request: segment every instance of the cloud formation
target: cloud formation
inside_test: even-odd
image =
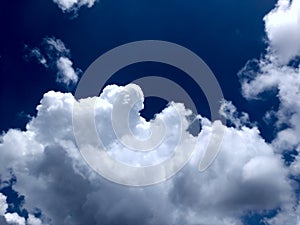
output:
[[[29,214],[28,216],[27,223],[25,218],[20,216],[16,213],[12,213],[6,212],[8,208],[8,205],[6,201],[7,197],[1,193],[0,194],[0,221],[1,225],[10,225],[8,224],[15,225],[42,225],[42,221],[38,218],[37,218],[33,215]]]
[[[266,113],[267,117],[273,116],[277,121],[274,127],[277,132],[276,137],[271,144],[275,151],[283,153],[285,150],[290,154],[296,150],[296,155],[292,161],[289,168],[291,176],[297,186],[297,179],[300,175],[300,158],[299,156],[300,150],[300,73],[299,68],[300,44],[299,40],[300,36],[300,0],[295,0],[291,1],[287,0],[279,0],[275,9],[265,16],[265,27],[268,39],[267,53],[261,59],[249,61],[245,67],[240,71],[240,75],[242,82],[242,91],[244,96],[248,99],[261,99],[262,93],[275,93],[279,101],[279,109],[271,109]],[[299,199],[294,201],[289,206],[281,208],[280,211],[276,217],[268,220],[270,224],[284,224],[291,225],[300,223],[299,212]]]
[[[276,54],[276,57],[279,62],[285,64],[295,57],[300,55],[300,44],[299,40],[300,36],[300,0],[279,0],[275,8],[268,14],[264,18],[265,24],[265,28],[271,50]]]
[[[38,114],[27,124],[26,131],[12,129],[2,136],[2,142],[0,146],[0,173],[9,180],[11,175],[7,168],[11,168],[17,180],[13,187],[17,191],[26,197],[24,207],[32,214],[37,207],[43,214],[44,225],[49,218],[52,224],[80,225],[85,224],[177,224],[185,224],[189,225],[200,224],[242,224],[241,219],[246,211],[273,209],[290,203],[293,199],[293,193],[288,177],[288,172],[284,166],[279,154],[274,153],[272,148],[260,137],[258,129],[242,126],[238,129],[225,127],[225,134],[219,155],[209,169],[203,173],[198,172],[198,163],[205,150],[212,131],[212,123],[206,118],[201,119],[202,129],[196,138],[187,132],[182,143],[188,147],[192,141],[196,141],[196,153],[190,162],[178,175],[164,183],[144,188],[131,188],[109,182],[95,173],[83,160],[77,147],[72,130],[72,114],[74,97],[69,93],[50,92],[46,93],[37,108]],[[134,165],[142,157],[133,154],[126,158],[127,153],[125,147],[121,147],[108,122],[117,96],[124,93],[130,100],[132,92],[127,92],[126,88],[113,85],[106,87],[100,97],[93,97],[99,102],[95,105],[96,125],[99,133],[105,131],[105,145],[109,146],[110,152],[119,154],[118,160]],[[189,122],[185,117],[191,113],[182,104],[172,103],[155,118],[163,117],[170,131],[176,132],[177,120],[179,115],[187,127]],[[141,136],[147,137],[151,124],[155,124],[155,120],[148,122],[141,118],[138,112],[133,110],[129,116],[132,130]],[[149,156],[152,160],[160,160],[170,154],[170,148],[175,142],[172,134],[157,149],[159,153]],[[86,110],[81,110],[83,119],[85,116]],[[124,112],[119,110],[120,116],[124,118]],[[85,130],[84,120],[81,129]],[[129,101],[119,102],[126,105]],[[85,99],[81,104],[92,99]],[[183,113],[177,114],[178,110]],[[140,104],[139,109],[144,106]]]
[[[90,8],[94,5],[97,0],[53,0],[53,2],[57,4],[60,9],[64,12],[73,12],[78,10],[83,6],[88,6],[86,7]]]
[[[299,65],[297,61],[300,51],[298,39],[299,35],[299,0],[290,1],[280,0],[277,5],[264,19],[268,41],[267,54],[260,59],[250,61],[240,73],[243,95],[248,99],[259,99],[262,93],[275,89],[280,102],[279,109],[268,113],[276,117],[277,137],[270,143],[266,143],[255,124],[250,126],[247,113],[240,114],[231,102],[224,101],[219,113],[231,122],[234,127],[224,127],[225,133],[219,155],[211,166],[203,173],[198,172],[198,165],[212,134],[213,122],[201,116],[201,132],[193,137],[187,130],[191,121],[187,118],[192,114],[182,103],[171,103],[151,121],[147,122],[139,113],[143,106],[144,94],[140,93],[137,106],[127,116],[124,110],[135,96],[128,87],[107,86],[100,96],[81,100],[78,104],[81,108],[78,112],[82,119],[81,128],[83,136],[88,128],[85,123],[86,111],[85,105],[95,102],[95,124],[99,135],[110,155],[119,161],[136,166],[143,166],[163,161],[171,155],[177,143],[179,121],[183,122],[184,131],[180,148],[186,149],[195,144],[197,150],[186,166],[175,176],[164,183],[144,188],[133,188],[112,183],[95,173],[83,159],[77,146],[73,131],[72,116],[75,100],[72,94],[51,91],[45,94],[37,109],[37,115],[31,119],[24,131],[12,129],[0,136],[0,165],[1,183],[6,183],[15,178],[13,189],[26,198],[23,207],[29,213],[26,218],[15,212],[6,212],[8,204],[5,196],[0,193],[0,223],[34,224],[45,224],[79,225],[86,224],[130,224],[159,225],[167,224],[182,225],[210,224],[243,225],[242,217],[249,212],[264,212],[276,209],[276,215],[271,218],[264,218],[265,222],[272,225],[286,224],[293,225],[300,223],[296,179],[300,174],[300,156],[296,156],[291,165],[285,165],[282,156],[283,151],[300,151],[300,98]],[[30,53],[45,67],[57,69],[58,81],[67,84],[77,82],[79,73],[73,69],[69,51],[61,40],[53,38],[45,38],[41,48],[33,48]],[[128,117],[132,133],[141,139],[149,138],[150,129],[160,118],[164,121],[168,131],[163,142],[157,146],[156,151],[144,154],[131,151],[119,141],[125,141],[129,134],[124,131],[118,139],[111,123],[111,114],[117,106],[116,116],[121,120]],[[96,1],[55,1],[63,11],[77,10],[84,5],[91,7]],[[86,136],[86,141],[93,149],[93,140]],[[116,103],[120,94],[125,98]],[[36,218],[36,211],[40,212]]]
[[[71,57],[70,50],[66,48],[65,44],[59,39],[52,37],[47,37],[42,40],[41,48],[36,48],[30,49],[26,46],[26,49],[29,49],[27,57],[31,58],[35,58],[39,63],[48,68],[55,70],[57,74],[57,82],[64,84],[67,86],[71,86],[76,84],[78,80],[78,76],[81,72],[81,70],[77,68],[78,69],[73,69],[73,63],[70,58]]]

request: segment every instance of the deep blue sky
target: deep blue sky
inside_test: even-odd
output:
[[[0,48],[0,72],[1,76],[0,99],[1,104],[0,115],[0,130],[6,130],[10,128],[23,128],[26,122],[26,114],[34,115],[36,106],[45,92],[49,90],[58,90],[65,91],[64,87],[55,82],[55,73],[46,69],[41,65],[33,61],[24,60],[26,52],[24,46],[34,47],[39,45],[45,36],[54,36],[62,40],[71,51],[74,66],[81,68],[83,72],[95,59],[105,52],[119,45],[136,40],[155,39],[169,41],[185,46],[200,56],[209,66],[217,77],[224,93],[225,98],[232,101],[241,110],[247,111],[252,119],[258,121],[266,110],[257,110],[258,107],[266,107],[265,104],[244,101],[240,93],[240,85],[236,75],[249,59],[259,57],[265,47],[263,42],[264,36],[263,16],[274,7],[275,0],[262,1],[258,0],[247,1],[221,0],[202,1],[192,0],[188,4],[183,0],[162,1],[117,0],[113,1],[103,0],[90,9],[82,7],[77,18],[71,19],[69,14],[65,14],[51,1],[28,0],[0,1],[0,21],[1,25]],[[129,73],[134,77],[141,73],[150,72],[162,75],[174,74],[172,69],[156,64],[146,64],[123,69],[120,73]],[[193,88],[192,84],[185,83],[192,96],[197,96],[201,91]],[[182,83],[185,74],[175,73],[173,79],[177,82]],[[121,84],[128,81],[121,80],[116,75],[112,82]],[[204,102],[201,112],[208,116],[207,108]],[[200,104],[205,101],[200,95]]]

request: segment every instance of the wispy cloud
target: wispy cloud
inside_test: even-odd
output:
[[[34,58],[41,64],[46,67],[56,71],[57,75],[57,82],[62,83],[68,86],[71,86],[77,83],[78,79],[78,75],[82,72],[79,68],[75,69],[73,67],[73,63],[70,58],[71,56],[70,50],[66,48],[65,44],[59,39],[52,37],[47,37],[43,39],[40,48],[36,47],[31,49],[27,46],[25,46],[29,52],[26,57],[29,58]]]

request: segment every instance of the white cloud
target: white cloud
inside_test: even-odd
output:
[[[77,74],[72,66],[73,65],[72,61],[68,58],[64,57],[60,57],[56,62],[57,67],[58,71],[58,75],[57,79],[59,83],[60,82],[70,85],[70,83],[77,83],[78,79],[78,75]]]
[[[3,140],[0,144],[0,172],[3,178],[9,178],[8,168],[12,169],[17,178],[14,188],[21,194],[25,195],[25,208],[31,213],[38,207],[46,218],[50,218],[52,224],[74,225],[89,224],[132,224],[159,225],[164,224],[185,225],[208,224],[242,225],[241,216],[250,211],[260,212],[280,208],[279,213],[271,219],[265,219],[271,225],[285,224],[290,225],[299,224],[299,205],[295,191],[295,183],[289,176],[300,176],[300,155],[289,167],[282,164],[282,150],[300,150],[300,73],[298,67],[292,67],[286,64],[300,54],[300,21],[300,0],[279,0],[277,6],[264,19],[268,42],[267,54],[261,59],[250,61],[241,72],[243,95],[249,99],[259,99],[264,92],[276,90],[280,103],[278,111],[273,113],[277,120],[276,127],[279,131],[271,144],[266,143],[255,126],[249,128],[244,125],[249,123],[247,114],[239,114],[231,102],[224,101],[220,113],[236,127],[225,127],[225,134],[220,152],[214,163],[203,173],[197,172],[198,164],[212,133],[212,124],[208,119],[202,118],[202,129],[196,138],[185,132],[182,148],[186,148],[193,142],[197,142],[197,152],[185,168],[173,178],[162,184],[144,188],[130,188],[111,183],[100,177],[83,161],[75,142],[72,124],[72,113],[74,98],[70,93],[66,94],[51,91],[45,94],[39,106],[37,116],[33,118],[24,131],[12,129],[2,136]],[[184,118],[190,113],[183,105],[172,103],[158,116],[164,118],[169,129],[166,141],[159,146],[159,151],[145,155],[128,151],[117,139],[109,122],[115,99],[120,93],[124,93],[125,87],[107,86],[100,97],[82,100],[80,104],[97,99],[95,107],[96,127],[111,155],[120,161],[134,165],[152,162],[159,162],[172,154],[171,146],[176,145],[178,121],[174,115],[180,116],[187,128],[189,121]],[[60,40],[54,38],[44,39],[46,55],[37,50],[33,52],[42,64],[55,65],[62,75],[61,81],[65,83],[77,80],[70,59],[70,52]],[[149,128],[156,120],[147,122],[138,114],[143,105],[139,103],[139,108],[130,113],[130,124],[133,133],[142,139],[149,135]],[[96,1],[55,1],[63,11],[75,11],[84,5],[91,7]],[[86,112],[83,107],[79,112],[82,119],[82,132],[88,129],[85,122]],[[39,224],[39,219],[29,218],[27,223]],[[124,118],[123,104],[118,114],[119,118]],[[130,101],[131,93],[125,92],[126,99]]]
[[[274,9],[268,14],[264,18],[265,24],[265,28],[269,42],[270,42],[271,51],[275,51],[277,53],[276,56],[280,63],[287,63],[296,56],[300,56],[300,41],[299,43],[300,35],[300,0],[279,0],[275,9]]]
[[[294,207],[293,206],[286,208],[282,209],[274,218],[264,220],[267,221],[269,224],[274,225],[283,225],[281,224],[288,225],[300,225],[300,208],[298,203],[298,206]]]
[[[237,128],[241,128],[242,126],[251,125],[250,121],[249,120],[249,115],[246,113],[245,112],[239,113],[234,105],[229,101],[223,100],[222,104],[221,104],[219,112],[221,116],[222,116],[229,122]]]
[[[40,48],[34,48],[29,51],[27,57],[37,59],[39,63],[43,65],[47,68],[53,69],[57,71],[57,82],[65,84],[66,86],[70,86],[76,84],[78,80],[78,76],[81,72],[81,70],[77,68],[78,69],[73,69],[73,63],[70,58],[71,56],[70,51],[61,40],[54,37],[47,37],[44,38]],[[24,47],[28,50],[28,45]]]
[[[80,7],[85,6],[87,6],[89,8],[93,6],[95,4],[96,0],[53,0],[53,2],[57,4],[60,9],[64,12],[66,12],[77,11]]]
[[[275,127],[277,133],[275,138],[272,142],[272,146],[277,152],[290,151],[296,150],[300,154],[300,77],[299,62],[297,65],[297,59],[300,55],[300,0],[279,0],[275,9],[265,16],[265,27],[268,39],[268,45],[267,54],[259,60],[250,60],[240,73],[242,81],[242,87],[243,95],[248,99],[260,99],[262,93],[268,92],[275,93],[279,101],[279,110],[271,109],[272,119],[274,116],[277,120]],[[274,218],[268,219],[269,224],[275,225],[284,224],[290,225],[295,224],[300,224],[299,211],[299,204],[296,200],[281,208],[279,213]],[[289,168],[290,176],[299,177],[300,173],[300,157],[297,155]],[[295,60],[293,65],[289,64],[290,60]],[[270,110],[266,115],[270,116]]]
[[[139,224],[152,225],[173,224],[177,225],[182,224],[192,225],[199,224],[242,224],[240,217],[248,210],[258,210],[271,209],[286,205],[293,200],[292,188],[287,177],[288,172],[282,163],[280,156],[274,153],[272,147],[266,143],[260,136],[257,128],[249,128],[242,126],[238,129],[225,127],[225,134],[219,156],[208,170],[203,173],[197,172],[198,164],[208,142],[212,131],[212,123],[202,117],[202,130],[197,138],[185,133],[182,147],[189,146],[191,142],[197,141],[197,153],[185,168],[175,177],[162,184],[143,188],[129,188],[109,182],[97,175],[92,170],[83,160],[76,146],[72,126],[72,114],[74,98],[70,93],[65,94],[51,91],[45,94],[40,104],[37,108],[38,113],[27,126],[25,132],[12,129],[2,136],[3,141],[0,145],[0,173],[9,177],[7,168],[11,168],[17,179],[14,189],[25,196],[25,202],[24,207],[31,212],[38,207],[43,214],[51,219],[52,224],[74,225],[89,224]],[[132,154],[130,158],[126,158],[127,153],[120,150],[120,145],[113,133],[109,124],[113,104],[117,95],[124,93],[129,101],[121,102],[125,108],[130,101],[132,92],[127,92],[125,88],[114,85],[105,88],[100,97],[94,97],[99,102],[95,105],[96,125],[99,133],[104,135],[105,145],[110,147],[111,151],[122,155],[117,159],[132,164],[141,159],[139,155]],[[177,116],[183,117],[184,125],[188,128],[188,120],[184,119],[189,113],[182,104],[171,104],[156,117],[163,117],[170,131],[170,138],[166,138],[160,149],[162,153],[151,155],[151,160],[159,160],[172,152],[169,147],[174,145],[173,133],[176,137]],[[148,123],[155,123],[155,121],[146,122],[137,112],[144,105],[140,104],[137,110],[131,111],[130,122],[133,132],[141,137],[147,137],[149,130]],[[84,121],[86,110],[79,110],[83,119],[82,124],[82,130],[87,129]],[[119,116],[124,118],[122,109]],[[182,113],[176,114],[178,108]]]
[[[38,218],[34,217],[34,216],[29,214],[27,221],[27,224],[30,225],[42,225],[42,221]]]
[[[4,215],[8,206],[7,205],[6,200],[6,196],[4,196],[1,192],[0,195],[0,217]]]
[[[25,225],[25,219],[24,217],[20,217],[17,213],[6,213],[5,216],[6,221],[8,224],[17,225]]]
[[[68,56],[70,54],[70,50],[66,48],[65,44],[59,39],[54,38],[56,37],[47,37],[43,39],[43,44],[44,44],[47,51],[47,54],[50,55],[49,57],[51,57],[52,54],[58,57],[61,56]]]

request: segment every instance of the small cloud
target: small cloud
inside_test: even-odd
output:
[[[43,56],[38,48],[32,48],[34,49],[30,50],[29,57],[32,58],[36,58],[38,62],[46,67],[48,67],[46,58]]]
[[[30,52],[24,57],[27,59],[32,59],[32,58],[36,60],[46,68],[49,68],[56,71],[57,77],[56,81],[64,84],[68,86],[76,84],[78,80],[78,75],[82,72],[79,68],[75,69],[73,67],[73,63],[70,59],[71,55],[70,51],[61,40],[54,37],[45,37],[42,42],[40,48],[36,47],[31,49],[26,44],[24,48]]]
[[[81,71],[77,71],[77,73],[72,66],[73,65],[72,61],[68,58],[64,57],[60,57],[56,62],[57,67],[58,71],[57,81],[68,85],[72,83],[77,83],[78,79],[78,75],[76,74]]]
[[[243,112],[239,113],[236,108],[232,103],[231,101],[223,100],[221,105],[220,107],[219,114],[225,118],[230,124],[234,125],[234,127],[239,128],[240,128],[243,126],[252,125],[249,120],[249,116],[247,113]]]
[[[70,56],[70,50],[66,48],[65,44],[59,39],[57,39],[54,37],[46,37],[45,39],[44,37],[42,44],[45,48],[46,51],[48,55],[48,57],[53,57],[66,56]]]
[[[75,13],[83,6],[88,6],[86,7],[90,8],[94,5],[97,0],[53,0],[53,2],[57,4],[60,9],[64,12],[75,12]]]

